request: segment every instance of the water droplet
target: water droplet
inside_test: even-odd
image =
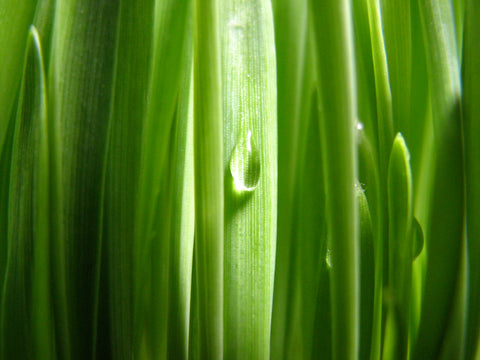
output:
[[[362,122],[358,121],[357,120],[357,124],[356,126],[357,130],[363,130],[364,128],[364,126]]]
[[[234,149],[230,163],[230,169],[234,182],[235,186],[238,191],[253,191],[258,185],[260,174],[260,155],[254,141],[251,130],[249,130],[244,138],[243,136]]]

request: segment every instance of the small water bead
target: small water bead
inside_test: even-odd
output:
[[[239,191],[253,191],[258,185],[260,174],[260,155],[253,138],[252,132],[249,130],[246,135],[241,137],[234,150],[230,162],[230,169],[234,182],[235,187]]]

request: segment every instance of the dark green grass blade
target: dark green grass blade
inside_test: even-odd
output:
[[[480,87],[480,5],[478,1],[468,0],[467,4],[464,45],[462,77],[463,83],[463,106],[464,128],[464,138],[466,186],[467,222],[468,286],[468,308],[465,359],[474,359],[475,354],[480,351],[480,258],[480,200]]]
[[[65,252],[58,257],[65,256],[65,283],[67,300],[72,356],[79,359],[92,358],[94,350],[98,293],[101,242],[100,242],[103,171],[112,94],[119,1],[99,1],[95,0],[81,1],[70,0],[57,2],[52,50],[54,55],[51,59],[49,76],[51,80],[50,86],[52,118],[58,133],[56,149],[61,154],[59,159],[60,203],[58,211],[64,216],[59,238],[63,244],[55,244]],[[59,263],[56,271],[62,271],[63,264]],[[58,282],[56,286],[64,286]]]
[[[119,13],[119,25],[118,29],[112,106],[108,137],[108,153],[106,157],[103,214],[103,247],[106,251],[105,280],[106,287],[102,287],[102,301],[108,301],[108,315],[100,313],[98,350],[101,355],[103,345],[100,341],[110,342],[112,356],[116,359],[132,359],[134,347],[133,326],[133,300],[134,296],[133,265],[135,226],[135,215],[140,167],[141,138],[147,106],[147,94],[150,82],[150,64],[152,57],[154,1],[150,0],[132,2],[126,1],[121,2]],[[110,320],[110,327],[108,330],[108,320]]]
[[[455,39],[453,14],[450,1],[419,0],[419,4],[423,26],[427,57],[427,66],[431,96],[434,134],[435,161],[433,191],[429,223],[426,232],[426,247],[428,259],[424,292],[422,301],[421,320],[418,337],[415,347],[413,359],[438,358],[446,332],[448,328],[454,302],[456,283],[461,263],[461,253],[463,238],[464,208],[463,163],[460,123],[460,78]],[[462,334],[456,334],[457,351],[461,350]]]
[[[410,1],[380,0],[381,6],[383,31],[388,65],[388,70],[391,89],[394,126],[395,132],[402,132],[407,140],[409,139],[409,133],[411,94],[412,55],[412,38]]]
[[[20,358],[55,359],[52,316],[50,302],[49,238],[50,230],[49,218],[51,215],[49,203],[49,157],[47,119],[46,88],[39,35],[36,29],[32,27],[29,34],[20,101],[13,140],[8,223],[8,262],[3,293],[0,349],[2,358],[9,359]]]
[[[0,0],[0,33],[1,38],[0,61],[0,145],[2,148],[8,127],[10,116],[14,106],[15,99],[22,75],[22,70],[23,60],[28,31],[33,17],[37,1],[33,0],[18,1],[14,0]]]
[[[358,312],[359,300],[359,238],[357,208],[354,185],[356,176],[356,148],[354,138],[354,132],[356,117],[356,106],[352,23],[350,2],[343,0],[313,1],[313,7],[316,18],[316,34],[318,42],[318,66],[320,82],[321,109],[320,124],[325,182],[327,230],[332,253],[331,288],[332,338],[332,354],[335,359],[356,359],[358,350],[359,316]]]

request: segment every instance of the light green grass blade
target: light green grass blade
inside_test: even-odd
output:
[[[286,329],[288,298],[288,280],[290,276],[290,252],[292,240],[291,231],[292,226],[294,186],[298,153],[298,135],[300,131],[300,111],[306,107],[303,95],[310,96],[310,93],[303,94],[303,71],[306,55],[307,10],[309,2],[304,0],[293,2],[289,0],[278,0],[273,2],[273,8],[275,32],[275,41],[277,72],[278,136],[278,221],[276,257],[276,262],[284,265],[275,267],[273,308],[272,319],[271,352],[271,358],[281,358],[284,354]],[[305,111],[309,112],[308,106]]]
[[[196,262],[195,271],[197,290],[199,334],[199,359],[223,359],[224,321],[223,317],[224,301],[224,174],[222,95],[219,8],[219,2],[215,0],[194,0],[194,49],[193,53],[194,65],[193,69],[194,83],[194,148],[195,158],[194,162],[195,176],[195,256]]]
[[[374,68],[377,114],[378,138],[378,150],[382,182],[386,182],[386,176],[391,145],[393,141],[393,120],[392,99],[384,39],[382,28],[382,21],[379,0],[367,0],[368,10],[368,15],[370,27],[370,34],[372,46],[372,53]]]
[[[170,251],[171,256],[170,267],[169,302],[168,337],[168,358],[183,360],[188,358],[189,330],[192,277],[192,270],[195,214],[194,209],[195,202],[194,195],[194,177],[193,128],[193,87],[192,62],[186,62],[183,83],[180,93],[176,123],[174,130],[175,137],[173,149],[174,158],[172,170],[173,193],[172,214],[172,230],[171,234],[172,244]],[[188,50],[186,58],[191,60],[191,39],[187,45]]]
[[[50,298],[49,237],[50,231],[49,219],[51,215],[49,203],[49,157],[47,119],[46,88],[39,35],[35,28],[31,27],[28,38],[24,73],[17,119],[13,139],[12,164],[10,180],[10,187],[8,233],[9,257],[3,292],[0,348],[2,359],[18,358],[55,359],[54,338]]]
[[[335,359],[356,359],[358,350],[359,312],[359,238],[357,208],[354,185],[356,176],[356,148],[354,138],[354,132],[356,117],[356,106],[352,23],[350,2],[345,0],[313,1],[313,7],[316,18],[316,34],[318,41],[318,65],[320,82],[321,108],[320,124],[325,182],[327,230],[332,254],[332,269],[330,274],[332,327],[332,354]]]
[[[438,357],[448,327],[454,303],[456,284],[461,263],[461,252],[463,240],[464,202],[463,167],[460,121],[460,78],[454,28],[454,20],[450,1],[418,0],[423,26],[431,100],[434,135],[434,159],[435,163],[432,199],[429,205],[430,217],[426,231],[426,247],[428,259],[426,279],[422,301],[421,320],[418,336],[412,359],[421,359]],[[460,351],[462,344],[462,334],[456,334],[457,351]]]
[[[100,312],[97,348],[111,348],[111,356],[116,359],[131,359],[135,348],[133,335],[134,293],[133,263],[136,205],[140,172],[140,154],[142,143],[142,133],[147,106],[147,93],[149,89],[153,39],[153,30],[154,0],[143,0],[131,2],[125,0],[120,3],[114,78],[112,103],[108,133],[108,148],[105,167],[105,179],[103,199],[103,225],[102,242],[105,263],[102,267],[102,275],[101,298],[108,304],[105,313]],[[108,335],[111,339],[111,344],[102,344],[101,341],[108,341]]]
[[[480,130],[480,44],[478,40],[480,36],[480,2],[469,0],[467,4],[464,44],[462,77],[463,83],[463,98],[464,140],[466,184],[467,227],[468,275],[468,308],[465,359],[475,359],[475,353],[480,351],[480,295],[480,224],[478,220],[480,215]]]
[[[270,359],[270,330],[272,309],[277,220],[277,109],[275,48],[272,10],[270,0],[239,0],[222,4],[222,60],[224,107],[224,151],[225,197],[225,291],[224,357],[230,359]]]
[[[390,157],[388,173],[388,197],[389,219],[389,290],[388,317],[387,322],[391,321],[390,325],[394,324],[395,329],[387,328],[386,338],[391,337],[395,344],[391,347],[392,353],[384,353],[384,358],[391,359],[407,359],[409,351],[409,331],[410,305],[412,281],[412,258],[413,248],[412,225],[413,217],[412,178],[409,160],[410,156],[403,137],[399,132],[394,141]],[[391,330],[395,334],[388,334]]]
[[[57,210],[64,216],[63,221],[56,230],[60,232],[58,238],[61,243],[54,246],[61,252],[55,260],[61,262],[65,256],[65,264],[58,263],[55,271],[65,271],[65,285],[57,282],[57,286],[66,287],[69,330],[72,358],[84,359],[93,357],[96,336],[99,274],[101,254],[101,243],[100,239],[103,168],[112,95],[119,1],[82,1],[71,0],[57,2],[54,27],[53,54],[50,64],[51,107],[54,125],[57,129],[55,155],[59,157],[59,206]]]
[[[0,31],[2,44],[0,54],[0,146],[3,146],[8,126],[11,113],[13,110],[15,99],[22,75],[22,67],[28,31],[33,17],[37,1],[33,0],[18,1],[14,0],[0,0]]]

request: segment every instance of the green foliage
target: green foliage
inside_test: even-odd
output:
[[[480,165],[480,31],[480,8],[477,0],[50,0],[22,1],[0,0],[0,359],[13,359],[352,359],[370,360],[477,359],[480,354]]]

